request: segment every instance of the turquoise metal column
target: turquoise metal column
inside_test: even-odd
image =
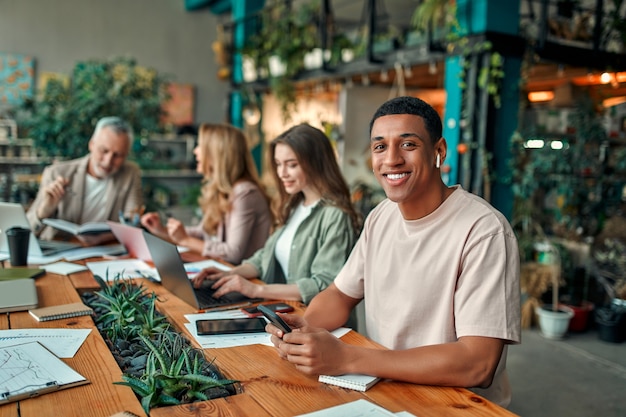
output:
[[[502,82],[501,96],[502,104],[500,108],[489,112],[487,131],[494,135],[493,140],[487,142],[489,147],[486,151],[492,153],[497,180],[492,188],[491,203],[510,219],[512,212],[512,204],[513,194],[510,185],[502,182],[509,177],[508,164],[510,157],[509,141],[513,132],[517,127],[517,119],[519,103],[519,82],[521,63],[521,57],[507,56],[505,51],[495,51],[504,56],[504,64],[505,76]],[[489,32],[495,32],[514,35],[518,35],[520,0],[457,0],[457,17],[461,28],[471,35]],[[457,149],[460,134],[459,123],[461,116],[463,93],[458,76],[462,66],[461,58],[457,56],[446,57],[445,85],[447,96],[444,117],[444,136],[448,143],[448,155],[446,162],[451,169],[447,183],[454,184],[459,182],[459,157]]]
[[[252,35],[250,28],[251,26],[247,19],[258,11],[263,8],[265,0],[231,0],[232,8],[232,21],[234,22],[233,35],[233,45],[234,51],[239,51],[243,47],[248,36]],[[234,89],[230,95],[230,114],[231,124],[241,128],[244,124],[242,115],[242,111],[245,104],[241,88],[243,81],[242,56],[239,52],[233,54],[232,78]],[[261,171],[262,163],[263,139],[251,151],[259,172]]]
[[[461,59],[457,56],[448,56],[445,61],[444,87],[446,92],[446,100],[445,109],[443,117],[443,136],[446,140],[447,144],[447,154],[444,166],[449,167],[450,171],[446,173],[442,171],[442,178],[446,184],[450,185],[457,184],[459,180],[459,155],[457,149],[460,134],[459,123],[461,116],[462,90],[459,86],[459,74],[461,70]]]

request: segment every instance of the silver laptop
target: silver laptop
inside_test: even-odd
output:
[[[7,242],[6,232],[9,228],[17,226],[30,229],[30,225],[27,219],[25,211],[21,204],[14,203],[0,202],[0,252],[9,252],[8,241]],[[80,247],[80,244],[61,241],[50,241],[37,239],[31,231],[29,242],[29,256],[49,256],[64,251]]]
[[[152,260],[161,280],[162,285],[173,294],[197,309],[201,310],[241,303],[246,301],[255,302],[262,299],[252,299],[247,297],[240,293],[234,292],[229,293],[219,298],[212,297],[214,290],[207,288],[198,289],[194,288],[189,278],[183,262],[175,245],[157,237],[148,232],[143,231],[145,240],[151,254]]]
[[[35,280],[30,278],[26,278],[24,279],[19,279],[0,281],[0,313],[15,311],[23,311],[38,307],[38,300]]]

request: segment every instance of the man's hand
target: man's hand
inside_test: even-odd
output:
[[[91,234],[77,235],[76,237],[80,242],[84,246],[94,246],[112,241],[116,238],[113,234],[114,233],[106,232],[105,233]]]
[[[348,346],[326,330],[309,326],[305,319],[293,314],[281,314],[280,317],[294,330],[290,333],[283,334],[283,332],[271,324],[266,325],[266,331],[271,334],[271,341],[277,349],[278,355],[294,364],[298,370],[306,374],[315,375],[325,374],[334,375],[345,373],[342,368],[348,361],[343,353]]]
[[[39,219],[48,218],[56,211],[59,203],[66,194],[66,188],[69,184],[69,180],[61,176],[59,176],[52,182],[43,189],[44,201],[39,207],[36,214]]]

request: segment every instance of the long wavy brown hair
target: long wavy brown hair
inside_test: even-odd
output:
[[[361,220],[351,202],[349,189],[338,165],[334,150],[328,138],[322,131],[307,124],[300,124],[289,129],[278,136],[270,143],[268,155],[269,163],[273,169],[272,174],[278,194],[278,199],[274,200],[273,208],[278,226],[285,224],[294,208],[305,198],[302,192],[292,195],[286,192],[278,175],[276,163],[274,156],[275,149],[278,144],[285,144],[292,149],[309,183],[313,185],[321,195],[324,202],[336,206],[349,215],[356,233],[360,230]]]
[[[203,156],[201,170],[204,177],[201,195],[198,201],[203,213],[203,229],[210,234],[215,234],[220,223],[231,209],[230,198],[235,184],[240,181],[249,181],[255,183],[268,200],[267,195],[258,178],[257,170],[248,147],[246,136],[239,128],[224,124],[213,124],[205,123],[200,126],[198,136],[198,145]]]

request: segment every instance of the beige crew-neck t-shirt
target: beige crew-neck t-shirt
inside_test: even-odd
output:
[[[463,336],[482,336],[502,339],[509,343],[519,343],[521,338],[520,315],[519,256],[516,238],[506,218],[482,199],[458,187],[437,210],[422,219],[407,221],[403,217],[396,203],[385,199],[368,216],[362,233],[348,261],[335,280],[337,287],[349,297],[365,299],[366,328],[369,337],[390,349],[403,349],[452,342]],[[474,389],[477,393],[502,406],[508,406],[511,394],[505,370],[506,345],[493,382],[489,389]]]

